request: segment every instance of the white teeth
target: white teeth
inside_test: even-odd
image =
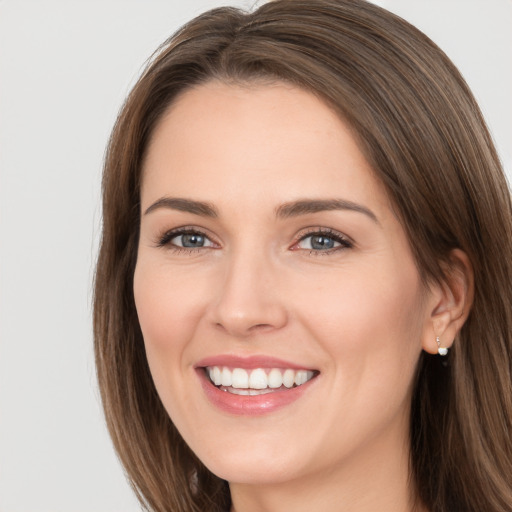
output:
[[[232,372],[232,388],[248,388],[253,386],[249,386],[249,377],[247,371],[244,369],[239,368],[235,368]]]
[[[311,371],[301,370],[296,373],[295,379],[295,383],[297,386],[301,385],[305,383],[313,377],[313,372]]]
[[[237,389],[233,387],[231,387],[230,389],[229,387],[229,392],[233,394],[242,395],[249,396],[247,395],[253,396],[263,394],[271,393],[272,391],[269,389],[260,390],[252,389]]]
[[[295,384],[298,386],[306,382],[306,371],[303,370],[301,371],[296,372],[295,379]]]
[[[281,387],[283,382],[282,377],[281,371],[278,369],[273,368],[269,373],[268,376],[268,384],[270,388],[277,388]]]
[[[214,368],[213,366],[213,379],[212,379],[215,385],[221,385],[222,379],[221,374],[221,370],[219,367],[215,366]]]
[[[232,373],[228,368],[224,367],[222,370],[221,377],[221,385],[226,387],[230,387],[232,384]]]
[[[230,388],[230,392],[243,395],[250,395],[261,394],[283,386],[290,388],[304,384],[313,378],[314,372],[310,370],[298,370],[290,369],[282,370],[278,368],[267,369],[259,368],[252,370],[248,370],[241,368],[235,368],[231,370],[226,367],[213,366],[206,368],[207,374],[214,385],[226,388]]]
[[[283,383],[285,387],[290,388],[294,385],[295,378],[295,374],[294,370],[288,369],[284,371],[283,378]]]
[[[256,369],[251,372],[249,383],[249,387],[253,389],[264,389],[268,387],[268,381],[266,373],[263,369]]]

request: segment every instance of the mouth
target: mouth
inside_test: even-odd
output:
[[[308,396],[312,396],[311,391],[316,388],[315,384],[321,371],[270,356],[263,355],[241,356],[230,354],[220,354],[216,356],[208,357],[198,362],[195,368],[207,400],[218,410],[231,416],[258,416],[270,414],[283,408],[288,407],[297,402],[301,403]]]
[[[299,387],[310,381],[318,375],[318,371],[304,369],[282,368],[260,368],[248,369],[235,367],[233,368],[225,366],[205,366],[204,370],[206,377],[212,384],[220,390],[232,394],[246,396],[255,396],[273,393],[279,391],[284,391]]]

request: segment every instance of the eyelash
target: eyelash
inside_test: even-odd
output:
[[[353,248],[354,244],[347,237],[336,231],[330,228],[312,228],[299,236],[296,242],[292,245],[291,250],[301,250],[298,246],[300,243],[311,237],[317,236],[331,239],[336,243],[340,244],[339,246],[323,250],[309,249],[309,254],[313,256],[327,255],[342,250]],[[184,253],[192,254],[211,247],[183,247],[170,243],[175,238],[185,235],[198,235],[208,240],[213,244],[217,244],[205,232],[199,229],[191,227],[184,227],[168,231],[158,238],[156,245],[160,248],[167,248],[172,251],[179,254]]]
[[[297,247],[300,243],[309,238],[315,236],[328,238],[339,244],[340,246],[322,250],[309,249],[309,255],[314,256],[322,256],[331,254],[342,250],[354,248],[353,242],[341,233],[330,228],[312,228],[304,233],[302,233],[292,247],[293,250],[302,250],[299,248],[293,249],[293,247]]]
[[[195,248],[178,246],[171,243],[171,240],[180,236],[187,235],[198,235],[214,243],[207,234],[199,229],[191,227],[184,227],[165,232],[158,240],[156,246],[162,248],[166,248],[176,253],[196,253],[199,251],[210,247],[199,247]]]

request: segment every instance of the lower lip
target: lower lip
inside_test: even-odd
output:
[[[268,414],[278,410],[296,401],[305,394],[316,377],[299,386],[284,390],[280,390],[258,395],[249,396],[245,395],[238,395],[225,391],[219,389],[208,379],[203,368],[197,370],[204,391],[207,397],[212,404],[223,411],[231,414],[249,416]]]

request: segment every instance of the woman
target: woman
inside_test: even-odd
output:
[[[124,104],[110,142],[104,172],[103,236],[96,275],[95,320],[96,359],[105,412],[114,443],[138,497],[150,510],[211,511],[293,510],[512,511],[511,273],[512,208],[505,178],[482,116],[465,82],[445,55],[425,36],[404,21],[375,6],[359,0],[275,0],[249,14],[223,7],[195,19],[162,46]]]

